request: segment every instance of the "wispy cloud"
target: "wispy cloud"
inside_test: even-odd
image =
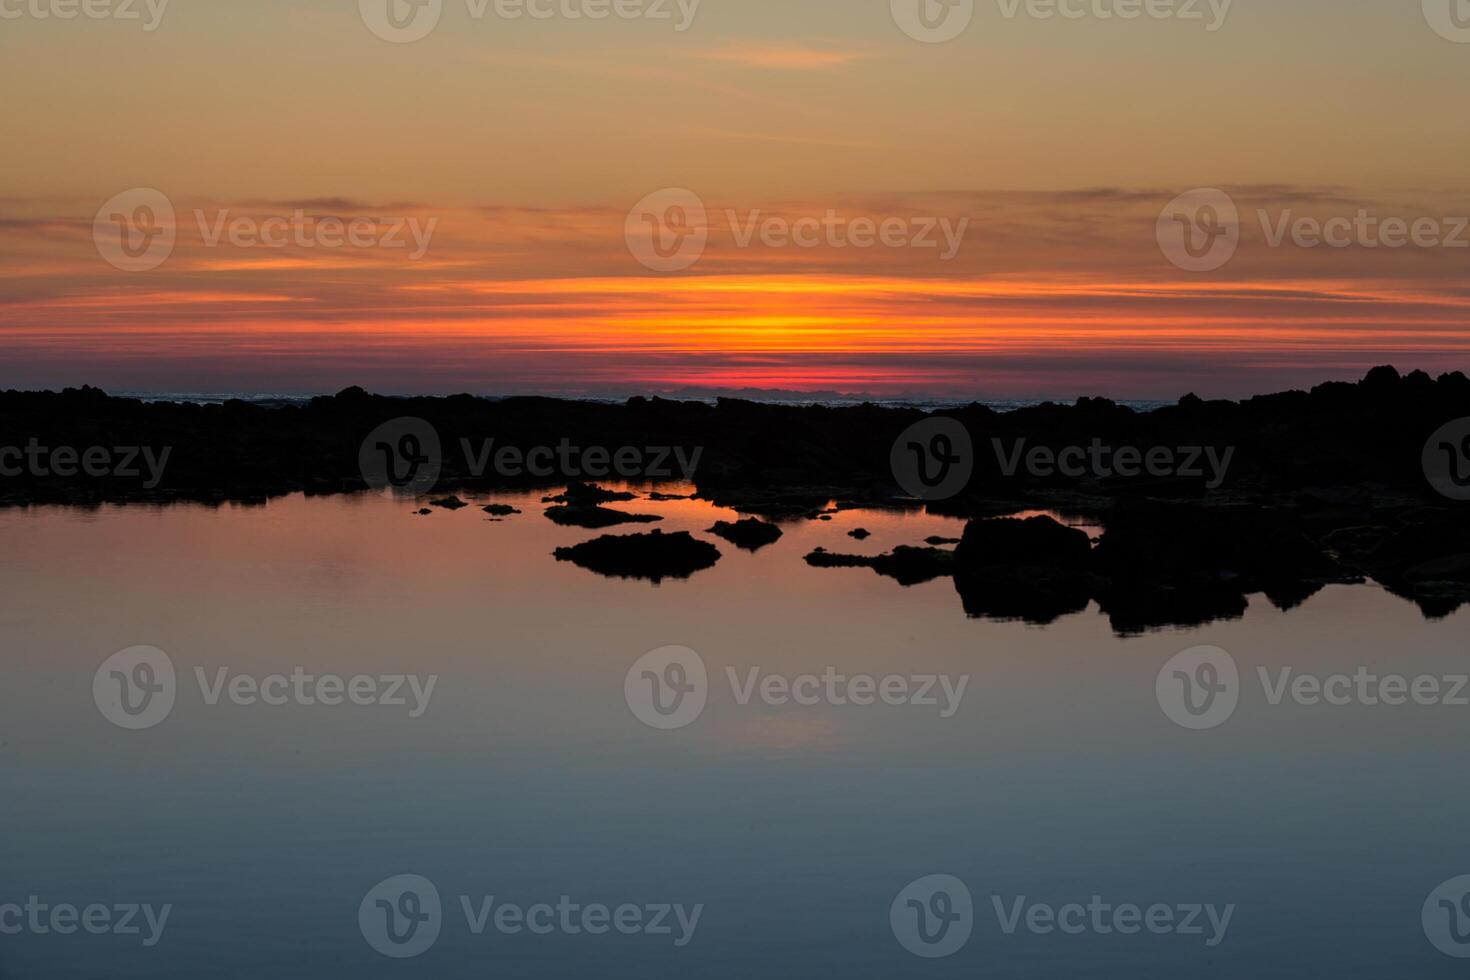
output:
[[[732,63],[751,68],[809,71],[824,71],[839,68],[869,56],[865,53],[853,50],[820,49],[802,46],[740,44],[718,49],[701,51],[691,56],[706,60]]]

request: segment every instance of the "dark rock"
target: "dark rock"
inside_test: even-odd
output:
[[[456,496],[451,495],[447,497],[430,501],[431,506],[450,510],[452,511],[461,509],[469,506],[466,502]]]
[[[956,545],[960,543],[962,539],[958,538],[950,538],[938,536],[932,536],[926,539],[926,543],[931,546],[943,546]]]
[[[848,532],[848,537],[849,536],[857,540],[865,540],[871,536],[871,532],[863,528],[858,528]]]
[[[420,516],[428,516],[433,514],[433,510],[429,508],[422,508],[414,512]]]
[[[967,615],[971,617],[1022,621],[1034,624],[1048,624],[1065,615],[1083,611],[1101,582],[1086,570],[1093,549],[1087,534],[1044,515],[1027,519],[1001,518],[970,521],[954,553],[957,568],[955,586]]]
[[[1448,615],[1470,600],[1470,524],[1461,512],[1445,508],[1422,507],[1396,513],[1391,524],[1342,528],[1325,536],[1324,541],[1350,567],[1374,578],[1391,592],[1416,603],[1427,617],[1438,618]]]
[[[698,465],[691,478],[700,499],[774,519],[808,519],[831,506],[902,507],[974,520],[1036,509],[1082,514],[1108,528],[1085,567],[965,564],[966,573],[996,594],[983,569],[1013,567],[1044,582],[1064,570],[1095,575],[1103,584],[1093,593],[1124,630],[1236,614],[1255,593],[1288,608],[1325,584],[1370,577],[1435,617],[1466,602],[1463,527],[1470,505],[1440,496],[1427,481],[1421,459],[1426,439],[1446,422],[1470,415],[1470,380],[1459,370],[1434,377],[1384,367],[1355,383],[1335,382],[1233,402],[1190,397],[1146,413],[1094,398],[1000,412],[975,404],[945,411],[973,433],[978,453],[972,485],[950,500],[924,504],[905,500],[889,466],[894,438],[927,415],[915,409],[862,405],[844,407],[775,405],[723,398],[716,405],[642,397],[615,404],[536,398],[384,397],[355,388],[305,402],[196,404],[115,398],[89,387],[53,392],[0,391],[0,423],[7,445],[148,447],[171,450],[157,480],[123,475],[65,477],[29,468],[0,482],[0,506],[50,503],[92,507],[103,502],[260,502],[294,492],[315,496],[366,490],[358,459],[365,437],[392,419],[416,416],[433,426],[445,451],[433,494],[536,490],[572,481],[559,503],[593,506],[622,495],[581,483],[585,470],[540,476],[474,469],[452,447],[513,431],[518,446],[671,446]],[[1013,447],[1210,447],[1229,467],[1211,469],[1207,455],[1179,454],[1203,466],[1204,476],[1121,476],[1086,466],[1076,472],[1005,470],[989,442],[999,440],[1010,460]],[[1020,550],[1015,561],[1039,561],[1039,553]]]
[[[602,503],[618,501],[630,501],[636,499],[636,495],[629,492],[610,491],[594,484],[578,482],[569,484],[562,494],[543,498],[542,503],[561,503],[576,506],[590,506]]]
[[[892,578],[906,586],[919,584],[954,573],[954,557],[953,552],[937,549],[900,546],[887,554],[875,556],[862,556],[831,553],[820,547],[807,555],[804,560],[811,566],[821,568],[846,568],[863,567],[872,569],[881,575]]]
[[[783,533],[778,526],[753,518],[732,522],[720,521],[706,531],[725,539],[743,549],[754,551],[771,544],[781,538]]]
[[[970,521],[955,552],[956,562],[962,567],[1001,565],[1045,565],[1080,566],[1089,560],[1092,548],[1086,533],[1059,523],[1050,517],[1040,516],[1024,520],[1006,518]]]
[[[1077,570],[1034,566],[1011,568],[1000,566],[982,566],[959,570],[955,576],[955,586],[965,612],[969,617],[1024,622],[1034,625],[1047,625],[1064,616],[1084,611],[1101,583],[1095,576]]]
[[[722,556],[714,545],[695,539],[687,532],[665,534],[656,530],[647,534],[609,535],[573,546],[555,549],[554,556],[558,561],[568,561],[607,577],[644,578],[657,583],[666,578],[687,578],[696,572],[713,566]]]
[[[497,517],[503,517],[521,513],[521,511],[509,505],[501,504],[490,504],[482,507],[482,510],[489,515]]]
[[[632,523],[642,524],[659,522],[664,519],[660,516],[628,513],[597,506],[580,505],[576,506],[561,506],[549,508],[544,512],[547,518],[560,525],[596,529]]]

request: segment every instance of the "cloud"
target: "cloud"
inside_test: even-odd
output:
[[[849,50],[827,50],[798,46],[776,45],[734,45],[726,48],[702,51],[692,56],[705,60],[731,63],[750,68],[809,71],[825,71],[839,68],[867,57],[865,53]]]

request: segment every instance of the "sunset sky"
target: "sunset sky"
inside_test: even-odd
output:
[[[970,27],[950,43],[921,43],[900,30],[887,0],[701,0],[686,31],[674,0],[670,19],[506,19],[445,0],[439,25],[419,42],[395,44],[373,35],[354,0],[172,0],[152,31],[140,20],[35,17],[51,0],[0,0],[0,147],[0,387],[40,388],[90,383],[115,391],[332,391],[354,383],[383,392],[616,393],[749,388],[977,397],[1241,395],[1356,376],[1378,362],[1432,371],[1470,370],[1470,236],[1469,128],[1470,48],[1433,30],[1419,0],[1236,0],[1215,31],[1204,21],[1095,16],[1038,19],[999,0],[978,0]],[[1164,205],[1193,188],[1221,188],[1240,209],[1240,250],[1219,269],[1190,273],[1171,264],[1155,235]],[[624,236],[631,208],[665,187],[691,190],[708,209],[709,245],[688,269],[659,273],[639,263]],[[156,188],[175,209],[177,244],[157,269],[127,272],[108,264],[93,237],[103,203],[135,188]],[[1272,246],[1269,230],[1285,219],[1352,217],[1363,210],[1374,219],[1432,220],[1448,242],[1395,248]],[[354,244],[209,242],[220,222],[282,220],[311,227],[325,217],[434,230],[421,250]],[[934,231],[940,246],[741,243],[750,221],[824,218]],[[968,223],[952,258],[938,229]]]

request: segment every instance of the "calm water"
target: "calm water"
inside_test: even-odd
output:
[[[549,557],[552,549],[600,534],[555,526],[540,515],[539,495],[499,497],[526,512],[496,523],[475,508],[418,518],[405,503],[372,496],[278,500],[264,507],[3,511],[5,672],[0,715],[6,832],[0,840],[0,902],[172,906],[156,946],[141,935],[0,934],[0,977],[835,977],[1455,977],[1465,970],[1427,940],[1420,909],[1439,883],[1470,871],[1467,706],[1269,704],[1255,670],[1289,664],[1298,673],[1454,674],[1464,670],[1470,617],[1434,622],[1373,586],[1329,588],[1289,614],[1256,599],[1242,621],[1119,639],[1095,608],[1046,628],[967,619],[948,580],[905,589],[866,570],[812,570],[800,559],[812,548],[873,553],[962,527],[934,516],[845,512],[829,522],[789,525],[782,541],[753,555],[721,541],[722,562],[684,582],[613,581]],[[970,679],[952,718],[921,704],[738,704],[724,669],[781,674],[943,675]],[[438,676],[422,716],[404,706],[208,704],[194,673],[263,676],[301,669],[314,674]],[[1040,902],[1235,907],[1222,941],[1204,935],[1003,931],[992,898],[1009,909]],[[470,930],[459,897],[518,905],[703,906],[692,935],[658,934]],[[1186,731],[1161,710],[1155,679],[1172,655],[1205,643],[1229,651],[1242,674],[1239,709],[1217,729]],[[130,732],[110,723],[94,701],[93,676],[112,653],[141,643],[164,650],[178,670],[177,702],[161,724]],[[671,644],[695,650],[709,669],[708,706],[687,728],[656,731],[633,715],[623,689],[630,667],[645,653]],[[970,941],[946,959],[918,959],[894,935],[889,907],[910,882],[938,873],[963,880],[975,903]],[[379,956],[359,926],[359,906],[380,881],[407,873],[433,881],[443,902],[438,941],[415,960]],[[665,530],[698,530],[733,514],[697,502],[614,504],[666,517]]]

